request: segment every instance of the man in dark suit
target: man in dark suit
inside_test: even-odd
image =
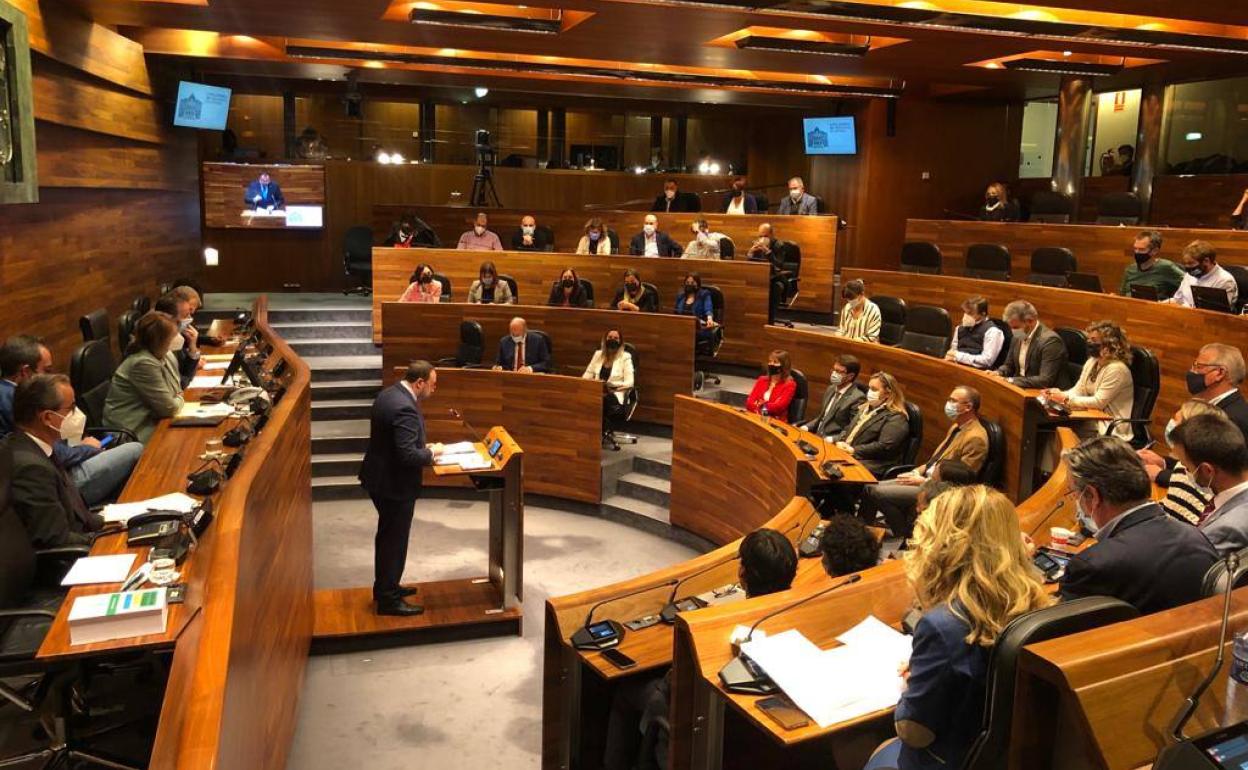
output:
[[[528,332],[526,319],[517,317],[512,319],[509,325],[509,335],[500,340],[498,354],[493,369],[514,371],[527,373],[542,372],[549,372],[551,368],[550,352],[542,335]]]
[[[285,207],[284,197],[279,185],[271,180],[270,175],[266,172],[262,172],[257,180],[249,183],[244,196],[245,205],[254,209],[281,209]]]
[[[1213,509],[1205,515],[1198,526],[1221,555],[1237,552],[1248,546],[1248,447],[1241,432],[1226,416],[1216,413],[1194,415],[1173,429],[1170,435],[1173,453],[1188,471],[1192,482],[1198,487],[1206,487],[1214,493],[1211,502]]]
[[[1004,311],[1003,318],[1014,332],[1005,364],[994,372],[1020,388],[1044,388],[1057,387],[1068,360],[1068,353],[1064,344],[1059,336],[1040,323],[1036,309],[1031,303],[1020,300],[1009,303]]]
[[[1202,347],[1195,361],[1186,376],[1188,390],[1194,397],[1219,407],[1248,439],[1248,403],[1241,394],[1239,389],[1245,377],[1245,363],[1241,351],[1233,346],[1221,343],[1211,343]]]
[[[553,246],[548,239],[548,230],[538,228],[535,218],[531,215],[526,215],[522,218],[520,226],[513,234],[511,240],[511,249],[521,251],[553,251]]]
[[[642,231],[634,235],[630,242],[630,254],[634,256],[669,257],[680,257],[683,249],[665,232],[658,230],[657,219],[653,214],[649,214],[644,218]]]
[[[732,182],[732,192],[725,197],[720,210],[725,213],[744,214],[756,214],[760,213],[758,198],[746,191],[746,177],[737,175]]]
[[[651,210],[655,212],[680,213],[697,212],[701,211],[701,205],[699,197],[692,193],[681,193],[678,189],[678,183],[673,179],[668,179],[664,184],[664,192],[655,198]]]
[[[1169,516],[1151,498],[1151,485],[1142,462],[1126,441],[1109,435],[1091,438],[1063,455],[1070,470],[1070,488],[1075,497],[1080,519],[1088,529],[1095,529],[1096,544],[1071,558],[1059,586],[1063,600],[1094,595],[1112,596],[1135,606],[1142,614],[1160,611],[1201,599],[1203,577],[1219,555],[1202,531]]]
[[[198,331],[194,325],[190,301],[171,292],[159,298],[153,306],[153,310],[170,315],[178,324],[180,335],[174,339],[170,352],[176,360],[181,386],[187,388],[198,369],[201,355],[198,346]]]
[[[825,390],[819,412],[813,419],[805,423],[801,427],[824,437],[838,434],[845,430],[856,415],[866,397],[856,385],[857,377],[860,372],[860,363],[856,357],[842,353],[834,362],[830,377],[830,386]]]
[[[35,548],[90,544],[103,525],[102,517],[91,512],[67,472],[53,459],[53,446],[65,436],[75,431],[81,434],[81,425],[75,425],[74,393],[67,376],[43,374],[31,377],[18,386],[14,395],[14,419],[16,428],[0,446],[0,451],[9,453],[12,461],[11,495],[12,503]]]
[[[424,608],[404,601],[404,597],[413,595],[417,591],[400,586],[406,561],[414,506],[422,491],[422,472],[424,467],[432,464],[442,451],[442,444],[426,444],[425,422],[419,403],[435,393],[437,373],[428,361],[415,361],[410,364],[403,379],[380,393],[372,405],[369,443],[359,475],[361,484],[370,496],[378,513],[378,525],[374,543],[375,575],[373,595],[378,615],[412,616],[421,614]]]

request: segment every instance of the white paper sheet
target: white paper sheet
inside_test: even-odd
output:
[[[68,586],[113,583],[121,583],[128,577],[137,554],[127,553],[123,554],[78,558],[60,583],[63,586]]]
[[[198,503],[196,499],[180,492],[170,494],[146,500],[107,505],[102,509],[101,514],[105,522],[115,522],[126,523],[132,516],[152,510],[172,510],[184,513],[188,513],[193,510]]]
[[[190,388],[198,388],[202,389],[223,387],[221,383],[221,376],[217,375],[200,375],[192,378],[187,387]]]
[[[223,360],[221,361],[210,361],[202,363],[202,369],[206,371],[222,371],[228,368],[229,360]]]
[[[477,451],[473,442],[469,441],[463,441],[455,443],[443,445],[443,455],[449,455],[476,454]]]
[[[178,417],[188,418],[195,417],[210,417],[215,416],[228,417],[233,414],[234,410],[233,406],[227,403],[206,404],[199,402],[186,402],[176,415]]]

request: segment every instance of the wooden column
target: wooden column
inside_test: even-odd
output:
[[[1134,161],[1132,188],[1141,201],[1143,208],[1143,221],[1148,221],[1153,183],[1161,158],[1161,141],[1166,92],[1166,85],[1158,83],[1144,85],[1141,93]]]
[[[425,99],[420,103],[419,116],[419,128],[421,161],[425,163],[435,163],[436,133],[436,106],[432,99]]]
[[[550,144],[550,151],[549,156],[551,165],[556,168],[565,168],[567,164],[566,151],[566,110],[562,108],[556,108],[551,111]]]
[[[549,123],[549,113],[545,108],[536,110],[536,156],[539,164],[548,161],[550,155],[549,148],[549,140],[550,136]]]
[[[1054,191],[1067,195],[1073,200],[1073,211],[1078,212],[1080,188],[1084,170],[1091,106],[1091,77],[1064,76],[1061,80],[1058,95],[1058,113],[1052,184]]]

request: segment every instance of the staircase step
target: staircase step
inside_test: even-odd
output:
[[[339,476],[332,476],[312,477],[312,497],[313,501],[341,500],[366,498],[367,494],[360,485],[358,479],[353,475],[343,475]]]
[[[632,472],[624,475],[617,480],[616,495],[632,498],[669,509],[671,485],[670,480],[659,478],[636,472]]]
[[[379,348],[369,339],[338,339],[321,337],[319,338],[290,340],[290,345],[300,357],[332,356],[362,356],[379,353]]]
[[[638,456],[634,458],[634,467],[637,472],[650,476],[668,480],[670,483],[672,465],[670,457],[665,459],[652,457],[644,457]]]
[[[271,324],[303,323],[321,321],[349,321],[371,323],[372,312],[371,307],[368,303],[363,303],[357,306],[343,307],[330,307],[314,309],[300,310],[291,309],[283,310],[270,309],[268,314]]]
[[[340,321],[328,320],[330,321],[290,322],[273,324],[274,330],[285,339],[291,342],[307,339],[335,339],[372,340],[372,322]]]
[[[372,399],[337,399],[312,402],[311,415],[313,421],[355,420],[367,420],[371,414]]]
[[[659,534],[667,534],[671,517],[667,508],[623,495],[612,495],[603,500],[600,509],[604,516]]]
[[[348,477],[355,478],[359,471],[363,458],[362,453],[347,452],[343,453],[336,453],[316,454],[312,456],[312,472],[313,478],[337,477]]]
[[[368,419],[344,419],[342,420],[314,420],[311,424],[312,449],[314,454],[325,454],[355,452],[363,454],[367,447],[370,426]]]
[[[313,382],[311,386],[311,395],[313,402],[342,399],[374,399],[382,387],[380,379],[357,379],[349,380],[318,382]]]
[[[303,356],[305,361],[312,371],[312,383],[350,380],[375,379],[380,383],[381,377],[382,357],[378,354],[374,353],[370,355],[325,356]]]

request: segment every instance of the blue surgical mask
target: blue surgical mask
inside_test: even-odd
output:
[[[944,411],[947,418],[951,420],[956,420],[960,413],[957,402],[951,401],[947,401],[944,406]]]
[[[1081,492],[1076,499],[1077,519],[1079,527],[1084,531],[1094,536],[1100,528],[1090,514],[1085,511],[1083,504],[1083,496]]]

